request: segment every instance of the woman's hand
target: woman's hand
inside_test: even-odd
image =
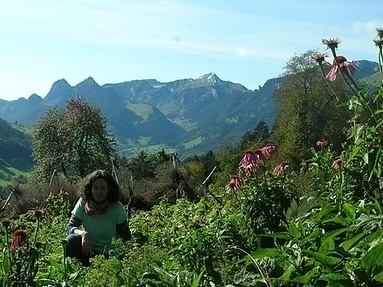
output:
[[[81,235],[82,239],[82,250],[87,256],[91,256],[93,252],[93,247],[91,242],[89,236],[88,232],[84,231],[83,232]]]

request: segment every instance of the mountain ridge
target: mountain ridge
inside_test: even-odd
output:
[[[49,92],[44,98],[34,94],[27,99],[23,98],[12,101],[0,100],[0,118],[10,122],[15,122],[30,127],[34,125],[42,114],[54,107],[63,108],[69,99],[76,97],[81,97],[102,110],[108,122],[108,131],[122,144],[118,147],[124,154],[128,153],[126,142],[134,143],[140,147],[138,143],[145,142],[141,146],[144,150],[149,146],[159,146],[175,150],[181,154],[197,153],[217,148],[220,143],[226,138],[230,142],[238,141],[244,132],[254,129],[261,120],[271,127],[276,115],[276,107],[273,96],[274,90],[279,88],[283,83],[283,77],[271,78],[256,90],[250,90],[241,84],[222,80],[214,73],[207,73],[195,79],[180,79],[168,82],[161,82],[155,79],[135,80],[99,85],[91,76],[72,87],[65,79],[59,79],[53,83]],[[377,70],[377,63],[363,60],[359,62],[358,76],[371,76]],[[196,143],[190,149],[190,142]]]

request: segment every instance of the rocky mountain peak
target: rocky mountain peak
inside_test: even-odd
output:
[[[87,89],[98,88],[101,86],[91,77],[89,77],[75,86],[78,88]]]
[[[51,89],[50,88],[50,93],[52,92],[54,93],[64,91],[71,88],[71,87],[68,82],[64,79],[60,79],[53,83]]]
[[[223,81],[214,73],[208,73],[198,78],[199,81],[206,83],[215,84],[217,84]]]

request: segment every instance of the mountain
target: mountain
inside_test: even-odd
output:
[[[255,128],[259,121],[262,120],[271,125],[275,115],[275,107],[273,99],[273,91],[280,81],[280,78],[267,81],[259,90],[252,91],[239,84],[221,80],[217,75],[211,73],[202,76],[197,79],[186,79],[165,83],[161,83],[155,80],[130,81],[116,84],[105,84],[103,88],[114,91],[122,99],[150,104],[155,107],[171,121],[186,130],[177,142],[187,142],[194,139],[202,139],[205,147],[216,148],[223,139],[238,140],[244,131]],[[181,145],[176,149],[182,149]]]
[[[252,130],[262,121],[272,128],[276,114],[276,108],[273,95],[275,90],[283,84],[283,78],[275,78],[267,80],[264,85],[255,90],[250,90],[240,84],[221,80],[215,73],[210,73],[195,79],[181,79],[165,83],[152,79],[127,81],[120,83],[110,83],[100,86],[91,76],[73,87],[64,79],[59,80],[54,83],[47,95],[43,98],[37,95],[32,95],[27,99],[22,98],[15,101],[8,101],[0,100],[0,117],[10,122],[15,122],[30,127],[34,125],[42,114],[54,107],[63,108],[68,100],[74,97],[81,97],[92,104],[100,108],[108,122],[108,131],[116,138],[119,145],[119,150],[127,154],[132,147],[146,149],[152,147],[171,149],[181,155],[205,152],[210,149],[214,150],[225,141],[231,143],[238,141],[246,131]],[[377,71],[377,63],[366,61],[358,61],[357,78],[369,77]]]

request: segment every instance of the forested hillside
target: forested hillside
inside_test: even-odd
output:
[[[4,185],[13,178],[18,178],[23,181],[24,176],[33,168],[32,146],[32,140],[30,135],[21,127],[13,127],[7,122],[1,119],[0,120],[0,185]]]

